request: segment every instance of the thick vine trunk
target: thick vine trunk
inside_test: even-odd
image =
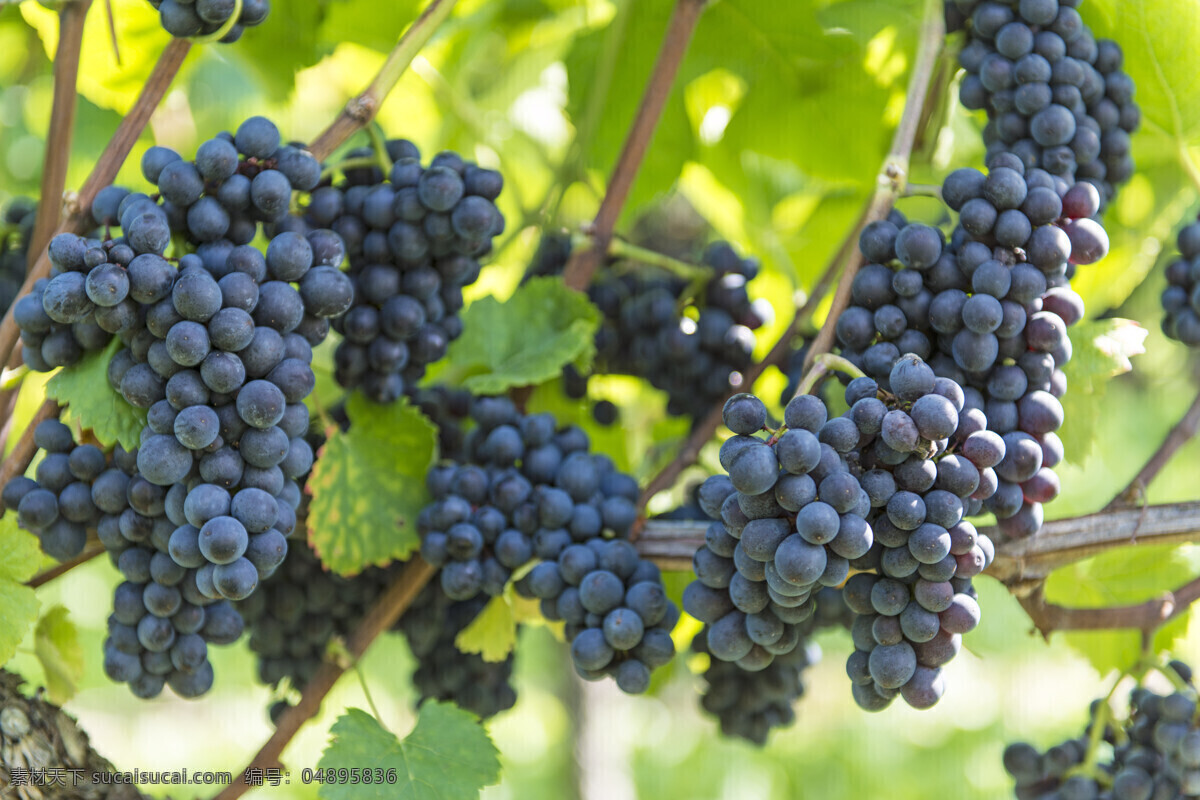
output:
[[[22,800],[139,800],[149,798],[130,785],[91,782],[93,773],[114,773],[114,766],[91,748],[87,735],[78,727],[76,721],[59,708],[37,697],[28,699],[18,690],[23,679],[12,673],[0,669],[0,796]]]

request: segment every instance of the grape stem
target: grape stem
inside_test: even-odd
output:
[[[816,357],[814,365],[804,376],[800,381],[794,396],[814,393],[822,379],[836,371],[847,373],[853,378],[867,377],[864,372],[845,358],[828,353],[824,353]]]
[[[1121,508],[1127,508],[1143,500],[1148,487],[1179,449],[1194,437],[1200,429],[1200,393],[1198,393],[1183,416],[1170,431],[1164,440],[1126,487],[1121,490],[1102,510],[1109,511]]]
[[[76,197],[69,205],[69,214],[53,233],[73,232],[81,235],[92,229],[94,224],[90,214],[91,204],[99,190],[111,184],[173,80],[191,47],[187,40],[173,39],[163,50],[132,109],[126,114]],[[19,339],[19,330],[14,317],[15,302],[0,320],[0,363],[7,363]],[[30,270],[17,296],[29,294],[36,280],[49,276],[50,262],[45,248],[41,248],[36,262]]]
[[[867,213],[853,236],[868,223],[886,218],[906,187],[910,160],[934,70],[945,41],[945,26],[941,0],[925,0],[916,55],[911,74],[903,113],[894,135],[891,147],[877,178],[877,185],[869,204]],[[864,261],[861,253],[855,249],[843,273],[824,323],[810,347],[803,368],[808,370],[817,356],[830,350],[833,346],[837,319],[850,303],[852,280]]]
[[[347,102],[343,110],[325,130],[310,145],[309,150],[319,161],[323,161],[354,134],[366,127],[375,117],[383,101],[395,86],[407,68],[449,16],[458,0],[432,0],[425,10],[400,38],[380,69],[364,91]]]
[[[381,168],[380,163],[377,157],[373,155],[345,159],[341,161],[327,166],[323,169],[321,174],[322,180],[332,177],[336,173],[343,173],[347,170],[361,168]]]
[[[1136,532],[1138,544],[1143,546],[1200,542],[1200,502],[1185,502],[1135,509],[1096,513],[1046,522],[1039,534],[1028,539],[1007,541],[997,547],[996,557],[985,573],[1005,584],[1015,595],[1029,595],[1051,571],[1117,548],[1130,545]],[[652,519],[645,522],[638,545],[644,557],[649,557],[665,569],[690,569],[691,556],[703,543],[709,520],[675,521]],[[994,537],[999,533],[994,526],[980,528],[980,532]],[[1174,602],[1181,603],[1177,592]]]
[[[1191,156],[1188,144],[1184,140],[1179,140],[1177,146],[1177,153],[1181,166],[1197,192],[1200,192],[1200,170]]]
[[[192,37],[191,41],[198,44],[203,44],[219,42],[230,31],[240,18],[242,12],[243,0],[235,0],[234,10],[219,29],[210,34],[197,37]]]
[[[900,197],[931,197],[942,201],[942,190],[940,185],[932,184],[927,184],[907,183],[901,193]]]
[[[390,175],[392,169],[393,163],[387,150],[386,142],[386,138],[381,126],[373,120],[367,127],[367,132],[370,139],[371,143],[377,163],[385,175]]]
[[[607,254],[612,257],[626,259],[646,265],[658,267],[680,277],[690,281],[711,279],[716,273],[710,268],[686,262],[656,251],[635,245],[621,238],[613,238],[609,241]],[[573,234],[571,241],[573,254],[577,250],[585,250],[595,246],[595,235],[586,233]]]
[[[22,434],[16,445],[0,465],[0,487],[6,486],[12,479],[25,473],[29,466],[37,450],[34,440],[34,431],[41,422],[58,417],[60,408],[56,400],[47,398],[39,408]]]
[[[31,270],[60,222],[63,198],[70,157],[78,94],[76,88],[85,19],[93,0],[80,0],[63,6],[59,12],[59,38],[53,66],[54,82],[52,104],[43,164],[39,206],[29,244],[27,269]]]
[[[608,251],[613,232],[672,89],[674,80],[707,0],[677,0],[657,59],[609,182],[608,187],[590,230],[594,240],[593,247],[573,254],[564,271],[564,280],[569,287],[579,290],[586,288]]]
[[[275,731],[237,778],[216,796],[215,800],[235,800],[251,788],[245,781],[246,770],[257,768],[263,769],[279,767],[282,752],[304,723],[317,714],[323,700],[347,668],[333,660],[325,660],[311,680],[307,683],[297,704],[285,710],[278,720]],[[384,631],[392,627],[435,573],[435,569],[418,556],[414,556],[405,566],[373,604],[366,615],[347,639],[346,650],[352,660],[360,659],[373,641]]]

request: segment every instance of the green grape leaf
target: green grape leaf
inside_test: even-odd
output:
[[[1117,0],[1093,0],[1084,9],[1086,19],[1094,28],[1097,35],[1108,35],[1118,40],[1124,52],[1123,68],[1133,79],[1136,86],[1135,100],[1141,108],[1143,125],[1148,130],[1156,130],[1181,143],[1200,144],[1200,54],[1195,45],[1200,32],[1200,0],[1140,0],[1136,3]]]
[[[1130,358],[1145,352],[1143,344],[1148,332],[1135,321],[1118,318],[1086,320],[1076,325],[1070,332],[1074,355],[1064,367],[1069,390],[1063,398],[1065,420],[1059,434],[1063,442],[1067,460],[1079,465],[1092,450],[1095,429],[1109,380],[1132,369]]]
[[[38,622],[34,634],[34,650],[43,668],[51,701],[60,706],[74,695],[84,670],[84,659],[77,628],[68,615],[68,609],[57,604],[44,614]]]
[[[24,585],[37,571],[42,558],[38,539],[32,534],[17,528],[15,514],[10,513],[0,519],[0,552],[3,556],[0,560],[0,665],[5,664],[13,655],[29,627],[37,618],[40,604],[33,589]]]
[[[360,709],[351,708],[336,721],[331,729],[331,739],[318,764],[320,769],[359,768],[394,770],[397,783],[353,784],[322,783],[317,794],[327,800],[475,800],[482,788],[498,782],[500,771],[498,752],[487,733],[475,716],[448,703],[430,701],[422,704],[416,726],[403,741],[382,727],[376,719]]]
[[[381,566],[393,560],[405,558],[419,546],[415,517],[430,500],[424,479],[436,456],[437,428],[403,398],[392,405],[375,405],[356,392],[347,399],[346,411],[351,423],[348,431],[334,430],[318,455],[306,487],[312,497],[308,515],[309,541],[327,568],[340,575],[352,575],[371,565]]]
[[[108,447],[119,441],[126,450],[138,447],[141,432],[146,424],[146,412],[129,404],[118,391],[112,388],[107,379],[108,365],[116,351],[123,345],[116,337],[104,350],[88,354],[77,364],[61,369],[46,385],[46,394],[67,407],[67,418],[76,422],[83,428],[92,430],[97,439]]]
[[[540,384],[559,375],[563,366],[571,362],[586,373],[595,355],[594,337],[602,316],[584,294],[568,289],[559,277],[533,278],[522,286],[505,303],[488,296],[472,303],[463,314],[464,335],[451,344],[446,357],[447,366],[441,378],[461,385],[477,394],[498,394],[514,387]]]
[[[1070,607],[1102,607],[1140,603],[1161,595],[1164,589],[1179,586],[1195,575],[1196,565],[1188,556],[1189,545],[1136,545],[1116,549],[1053,572],[1046,581],[1045,593],[1047,601]],[[1136,662],[1141,651],[1140,632],[1127,630],[1063,632],[1064,640],[1085,657],[1102,675],[1113,669],[1125,669]],[[1172,643],[1186,633],[1188,615],[1184,614],[1157,631],[1154,643],[1155,649],[1170,649]]]

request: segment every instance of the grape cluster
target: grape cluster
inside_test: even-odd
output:
[[[712,658],[704,674],[706,685],[701,701],[703,710],[717,717],[722,733],[727,736],[737,736],[760,746],[764,745],[772,729],[789,726],[795,719],[794,705],[805,693],[804,674],[808,667],[818,662],[821,656],[821,649],[811,638],[816,631],[825,627],[850,625],[845,617],[848,610],[836,589],[824,587],[818,592],[817,613],[798,625],[802,641],[791,652],[777,657],[765,669],[758,672],[747,672],[733,663]],[[692,642],[693,651],[707,653],[706,633],[702,632]]]
[[[1069,181],[1079,180],[1093,183],[1106,203],[1111,200],[1118,185],[1130,179],[1134,168],[1129,137],[1140,123],[1140,110],[1133,100],[1135,84],[1122,69],[1123,55],[1117,42],[1095,38],[1074,7],[1078,3],[1053,0],[1022,0],[1021,4],[973,0],[955,0],[956,9],[965,16],[969,39],[958,58],[967,73],[960,86],[960,100],[967,109],[986,109],[989,120],[983,134],[989,157],[1000,152],[1015,154],[1027,168],[1037,167]]]
[[[604,536],[627,537],[636,516],[637,485],[633,479],[616,471],[609,458],[589,453],[589,441],[582,429],[572,426],[560,429],[550,414],[521,415],[506,397],[475,399],[470,414],[476,425],[466,436],[463,447],[467,459],[463,463],[435,466],[428,475],[428,486],[435,501],[418,515],[422,556],[441,571],[438,581],[451,600],[469,600],[481,592],[494,596],[502,592],[512,573],[535,557],[552,561],[570,544]]]
[[[963,387],[968,415],[985,416],[990,429],[1006,437],[1023,458],[997,471],[1000,489],[982,506],[996,515],[1006,536],[1019,538],[1035,534],[1042,522],[1041,504],[1056,497],[1060,485],[1052,468],[1062,459],[1062,445],[1056,433],[1064,418],[1060,399],[1067,386],[1062,367],[1073,355],[1067,328],[1083,318],[1083,300],[1067,286],[1067,263],[1089,264],[1108,251],[1103,229],[1089,217],[1098,209],[1098,194],[1089,183],[1067,184],[1037,168],[1026,170],[1009,155],[998,156],[989,175],[970,169],[959,169],[946,178],[942,193],[951,208],[960,212],[960,224],[947,244],[938,228],[916,223],[873,222],[863,230],[858,246],[867,262],[853,279],[851,303],[835,324],[843,354],[886,388],[892,365],[901,354],[911,353],[927,360],[937,375],[952,379]],[[968,502],[968,514],[980,513],[978,499]]]
[[[325,657],[328,643],[335,637],[346,637],[355,629],[390,578],[388,569],[369,568],[350,579],[327,573],[314,552],[305,543],[292,540],[282,565],[262,582],[260,588],[247,598],[234,604],[246,622],[249,648],[258,658],[258,676],[262,682],[275,687],[287,677],[294,686],[302,687],[314,676]],[[288,706],[282,699],[270,710],[273,720]]]
[[[830,419],[823,401],[810,395],[793,398],[785,409],[784,427],[759,438],[767,422],[765,405],[751,394],[734,395],[724,408],[724,422],[736,434],[723,444],[720,457],[729,476],[712,476],[700,490],[700,503],[715,521],[693,561],[697,580],[684,591],[685,610],[708,626],[705,647],[715,659],[733,662],[746,671],[760,671],[795,648],[802,637],[799,625],[812,615],[819,586],[841,586],[852,568],[858,572],[846,583],[845,604],[857,615],[851,628],[857,650],[847,665],[857,703],[877,711],[901,693],[910,705],[923,708],[934,704],[944,690],[939,668],[957,652],[960,637],[979,621],[969,579],[982,572],[995,553],[990,541],[962,518],[968,501],[990,497],[998,483],[994,469],[1006,458],[1005,440],[987,429],[984,415],[964,413],[965,394],[955,381],[939,377],[918,357],[909,353],[894,363],[885,391],[872,377],[857,378],[846,387],[847,413]]]
[[[320,329],[311,341],[296,331],[306,315],[336,314],[350,305],[349,280],[335,267],[341,261],[340,242],[330,231],[313,231],[307,238],[287,231],[270,240],[265,257],[249,245],[234,247],[220,269],[212,270],[195,253],[182,257],[178,273],[164,260],[155,265],[154,293],[137,299],[146,306],[146,328],[134,335],[109,365],[109,379],[131,405],[149,410],[136,464],[140,477],[175,494],[171,556],[183,567],[195,568],[201,590],[213,599],[243,600],[283,558],[301,495],[297,482],[312,467],[313,449],[305,439],[310,419],[304,401],[316,383],[311,367],[312,344],[320,342]]]
[[[452,601],[436,582],[425,587],[402,617],[397,627],[405,636],[418,663],[412,680],[422,702],[426,699],[449,701],[486,719],[514,706],[517,694],[511,684],[514,660],[511,652],[504,661],[488,662],[476,654],[462,652],[455,644],[456,636],[477,617],[487,603],[483,596],[464,601]]]
[[[504,230],[504,218],[494,203],[504,186],[501,173],[475,165],[448,151],[439,153],[423,168],[418,149],[406,139],[387,142],[388,157],[394,162],[387,176],[378,168],[344,168],[345,181],[338,185],[324,185],[313,191],[302,219],[288,219],[288,225],[330,228],[343,238],[354,283],[354,307],[333,323],[343,339],[335,353],[335,378],[345,389],[359,388],[375,402],[388,403],[414,388],[428,365],[444,357],[448,344],[462,333],[463,287],[475,282],[481,270],[479,259],[491,251],[492,239]],[[372,150],[348,152],[348,158],[368,156]]]
[[[3,226],[0,230],[0,308],[7,310],[17,298],[26,274],[29,245],[35,223],[37,205],[33,200],[25,197],[16,197],[11,200],[3,211]]]
[[[101,449],[91,444],[76,444],[70,428],[56,419],[40,422],[34,432],[34,443],[43,456],[36,469],[36,479],[23,476],[14,477],[3,488],[2,497],[5,509],[16,513],[19,526],[36,534],[44,552],[60,561],[66,561],[80,554],[85,546],[88,528],[94,528],[101,514],[92,497],[92,485],[109,466],[107,457]]]
[[[643,268],[624,270],[619,262],[605,266],[588,287],[588,297],[605,316],[596,337],[596,374],[629,374],[646,380],[668,395],[667,413],[702,418],[717,401],[741,384],[741,372],[753,364],[754,332],[771,319],[770,304],[749,299],[747,285],[760,271],[755,258],[741,258],[727,242],[714,242],[704,249],[697,266],[704,272],[696,281]],[[545,237],[527,275],[559,274],[570,255],[570,238]],[[564,376],[567,395],[579,399],[587,394],[587,379],[568,367]],[[615,407],[598,404],[593,413],[603,425],[615,422]]]
[[[162,27],[173,36],[182,38],[199,37],[216,33],[228,23],[236,8],[235,0],[146,0],[159,11]],[[220,39],[221,43],[232,43],[240,38],[245,28],[260,25],[270,12],[270,0],[242,0],[241,12],[238,18]]]
[[[669,633],[678,613],[667,599],[658,568],[641,558],[627,540],[636,517],[637,482],[619,472],[606,457],[590,453],[588,437],[578,426],[559,427],[549,414],[521,416],[508,398],[476,398],[470,414],[477,426],[465,435],[464,462],[433,467],[427,479],[434,502],[418,515],[422,557],[439,569],[438,588],[451,600],[463,602],[501,593],[514,572],[536,559],[540,561],[514,585],[520,595],[538,599],[546,619],[565,621],[578,672],[590,680],[612,674],[625,692],[645,692],[652,669],[669,661],[674,652]]]
[[[870,499],[844,457],[858,445],[857,432],[852,439],[840,434],[854,430],[847,420],[830,420],[823,401],[807,394],[792,399],[784,411],[784,427],[759,438],[767,423],[766,407],[754,395],[738,394],[728,400],[723,410],[724,423],[736,434],[721,445],[720,462],[729,474],[712,476],[701,487],[698,501],[714,522],[706,531],[706,544],[697,551],[692,562],[697,579],[684,590],[684,610],[708,625],[706,649],[717,660],[733,662],[747,671],[758,671],[797,647],[801,637],[799,627],[815,611],[815,596],[821,586],[838,586],[848,577],[851,561],[868,555],[875,540],[869,524]]]
[[[1023,800],[1075,797],[1100,798],[1104,800],[1156,800],[1160,798],[1200,798],[1200,725],[1197,720],[1197,694],[1192,682],[1192,669],[1180,661],[1172,661],[1168,668],[1187,685],[1163,696],[1142,685],[1131,690],[1129,716],[1124,720],[1106,725],[1101,735],[1101,747],[1111,747],[1111,758],[1100,758],[1091,771],[1080,771],[1088,752],[1089,738],[1103,700],[1093,701],[1091,709],[1091,720],[1083,735],[1040,752],[1027,742],[1016,742],[1005,748],[1002,765],[1015,780],[1015,796]]]
[[[210,269],[220,270],[234,247],[250,243],[257,235],[260,223],[278,223],[288,216],[294,191],[312,191],[321,180],[321,165],[302,145],[283,144],[278,128],[267,118],[256,116],[244,120],[233,135],[225,131],[200,145],[192,162],[170,149],[155,145],[144,153],[140,166],[145,179],[156,186],[171,231],[181,234],[197,245],[196,252]],[[144,207],[145,194],[133,193],[120,202]],[[102,204],[99,195],[92,211],[98,222],[105,224],[96,208]]]
[[[1193,222],[1181,228],[1177,236],[1178,258],[1173,259],[1166,268],[1167,287],[1162,294],[1161,300],[1165,315],[1162,325],[1164,333],[1170,338],[1192,347],[1200,345],[1200,291],[1196,291],[1200,280],[1200,222]]]
[[[979,624],[980,611],[971,580],[988,566],[995,555],[992,542],[963,517],[970,503],[989,499],[998,489],[997,470],[1003,471],[1013,455],[1005,439],[988,429],[985,416],[965,412],[965,392],[955,381],[937,377],[929,366],[910,353],[897,361],[889,376],[890,391],[882,391],[872,378],[857,378],[846,387],[845,439],[858,438],[860,481],[873,509],[868,518],[876,540],[870,552],[850,565],[860,572],[850,577],[842,592],[846,604],[855,615],[851,628],[855,651],[846,662],[855,701],[866,710],[882,710],[898,694],[914,708],[931,708],[945,691],[941,668],[959,652],[961,637]]]

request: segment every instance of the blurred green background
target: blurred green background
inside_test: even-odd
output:
[[[841,631],[821,635],[825,659],[808,673],[808,692],[797,708],[798,722],[761,750],[722,738],[696,707],[701,681],[687,656],[677,659],[650,697],[626,698],[611,683],[583,684],[574,678],[564,647],[543,628],[526,628],[517,653],[518,705],[487,724],[503,756],[503,782],[484,791],[484,798],[689,799],[802,798],[1001,798],[1012,794],[999,760],[1005,742],[1022,737],[1044,747],[1083,731],[1088,700],[1105,692],[1107,672],[1136,656],[1136,636],[1104,633],[1041,640],[1014,599],[994,580],[978,581],[985,619],[948,670],[948,693],[932,711],[918,712],[898,704],[875,716],[854,707],[842,667],[851,643]],[[621,223],[627,232],[639,211],[671,194],[683,197],[742,250],[760,256],[766,268],[751,292],[772,302],[777,320],[759,333],[759,354],[770,347],[860,212],[902,109],[920,4],[903,0],[719,0],[706,10]],[[666,0],[461,0],[454,15],[384,103],[378,118],[388,135],[413,139],[427,156],[447,147],[504,172],[507,231],[471,297],[512,292],[545,227],[575,227],[593,216],[656,54],[673,3]],[[1161,265],[1173,249],[1173,230],[1197,205],[1178,160],[1192,132],[1157,124],[1172,70],[1131,58],[1127,68],[1139,81],[1156,67],[1160,76],[1134,147],[1139,172],[1106,215],[1113,253],[1076,280],[1091,319],[1134,319],[1149,332],[1133,371],[1088,392],[1075,385],[1068,397],[1063,495],[1046,509],[1048,518],[1087,513],[1105,504],[1149,455],[1195,394],[1194,366],[1185,349],[1159,332]],[[255,113],[272,117],[290,139],[311,140],[368,80],[422,4],[413,0],[276,0],[270,19],[236,44],[196,47],[119,177],[126,186],[146,188],[136,164],[145,148],[160,143],[190,155],[201,141]],[[102,675],[99,652],[115,571],[100,558],[42,590],[43,610],[62,603],[80,629],[87,665],[79,693],[67,704],[101,752],[122,769],[240,769],[269,733],[269,690],[258,684],[245,642],[215,652],[216,687],[200,701],[136,700]],[[0,200],[37,193],[52,94],[51,58],[58,30],[54,12],[28,0],[0,8]],[[89,16],[79,83],[79,109],[67,188],[80,186],[167,40],[146,0],[111,0],[121,64],[109,39],[105,2],[97,1]],[[1200,558],[1189,547],[1128,549],[1072,568],[1051,580],[1050,597],[1081,603],[1128,602],[1152,597],[1200,570]],[[661,396],[633,380],[593,381],[601,394],[624,405],[623,429],[595,434],[597,444],[643,480],[671,454],[687,426],[666,419]],[[933,183],[957,165],[982,166],[981,119],[959,108],[950,83],[914,158],[913,179]],[[412,724],[411,655],[390,633],[373,646],[361,668],[386,724],[402,736]],[[333,720],[345,705],[366,707],[362,689],[350,673],[284,754],[293,771],[315,766]],[[1151,502],[1196,498],[1200,443],[1192,442],[1151,487]],[[1085,21],[1130,47],[1125,3],[1103,0],[1081,7]],[[1187,617],[1176,627],[1174,651],[1185,660],[1200,661],[1200,634]],[[672,495],[658,497],[651,510],[667,511],[715,461],[715,446]],[[252,792],[251,797],[316,797],[314,787],[293,786]],[[772,368],[757,386],[764,398],[777,399],[785,378]],[[20,654],[12,665],[35,685],[43,679],[36,659]],[[900,208],[917,218],[938,219],[929,201],[908,200]],[[21,392],[23,408],[40,402],[42,381],[30,378]],[[1181,10],[1179,35],[1200,41],[1195,14]],[[568,407],[551,389],[546,403],[586,422],[586,407]],[[952,54],[941,63],[948,77],[955,71]]]

